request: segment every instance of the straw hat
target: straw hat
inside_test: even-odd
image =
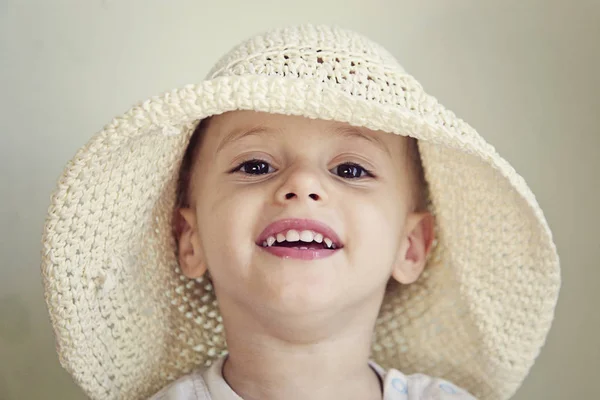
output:
[[[97,134],[69,162],[52,197],[43,237],[42,268],[46,300],[55,333],[60,362],[89,396],[95,399],[139,399],[151,395],[169,382],[200,365],[208,365],[226,352],[222,321],[211,284],[206,279],[190,280],[180,274],[171,226],[179,164],[191,134],[200,119],[232,110],[243,109],[331,120],[417,138],[430,194],[431,207],[437,218],[437,244],[423,276],[415,283],[386,294],[376,325],[371,358],[385,368],[397,368],[406,373],[420,372],[452,381],[482,399],[506,399],[512,396],[525,378],[544,342],[552,321],[560,284],[559,261],[549,228],[536,199],[522,178],[475,130],[424,92],[422,86],[381,46],[358,34],[335,27],[305,25],[274,30],[254,37],[234,48],[213,67],[206,80],[150,98],[118,117]]]

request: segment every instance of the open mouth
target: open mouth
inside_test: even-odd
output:
[[[296,248],[301,250],[316,249],[335,249],[341,247],[331,239],[320,233],[309,230],[299,231],[291,229],[286,232],[280,232],[275,235],[268,236],[262,243],[262,247],[279,247]]]
[[[283,219],[275,222],[271,224],[262,232],[257,241],[256,244],[268,252],[279,257],[286,258],[295,258],[307,260],[312,260],[327,257],[335,253],[344,247],[341,241],[334,230],[327,225],[318,221],[305,219]]]

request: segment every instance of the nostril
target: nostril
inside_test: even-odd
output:
[[[290,192],[285,195],[285,199],[288,200],[297,197],[295,193],[291,192]],[[316,200],[314,201],[320,200],[320,196],[318,194],[312,193],[308,195],[312,200]]]

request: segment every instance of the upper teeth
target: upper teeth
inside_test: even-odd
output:
[[[325,242],[326,247],[329,248],[335,249],[336,247],[332,240],[326,237],[319,233],[308,230],[301,231],[293,230],[294,229],[284,232],[279,233],[275,236],[269,236],[263,243],[263,247],[268,247],[272,246],[275,242],[280,243],[284,241],[293,242],[301,241],[309,243],[314,241],[318,243]]]

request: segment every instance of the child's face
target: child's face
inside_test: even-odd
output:
[[[213,117],[206,132],[193,171],[191,186],[191,208],[181,211],[189,225],[180,238],[180,263],[187,276],[196,277],[210,270],[219,302],[249,307],[262,307],[274,312],[292,314],[342,309],[372,301],[381,301],[386,284],[391,276],[404,283],[414,282],[422,270],[432,233],[430,215],[412,213],[412,190],[406,138],[381,132],[355,128],[342,123],[246,111],[236,111]],[[269,233],[264,231],[278,221],[291,219],[312,220],[325,225],[334,232],[329,234],[323,229],[303,226],[300,220],[298,230],[312,230],[338,237],[337,249],[324,249],[323,243],[299,244],[295,249],[280,247],[263,247]],[[274,238],[280,233],[286,236],[287,225],[275,226]]]

